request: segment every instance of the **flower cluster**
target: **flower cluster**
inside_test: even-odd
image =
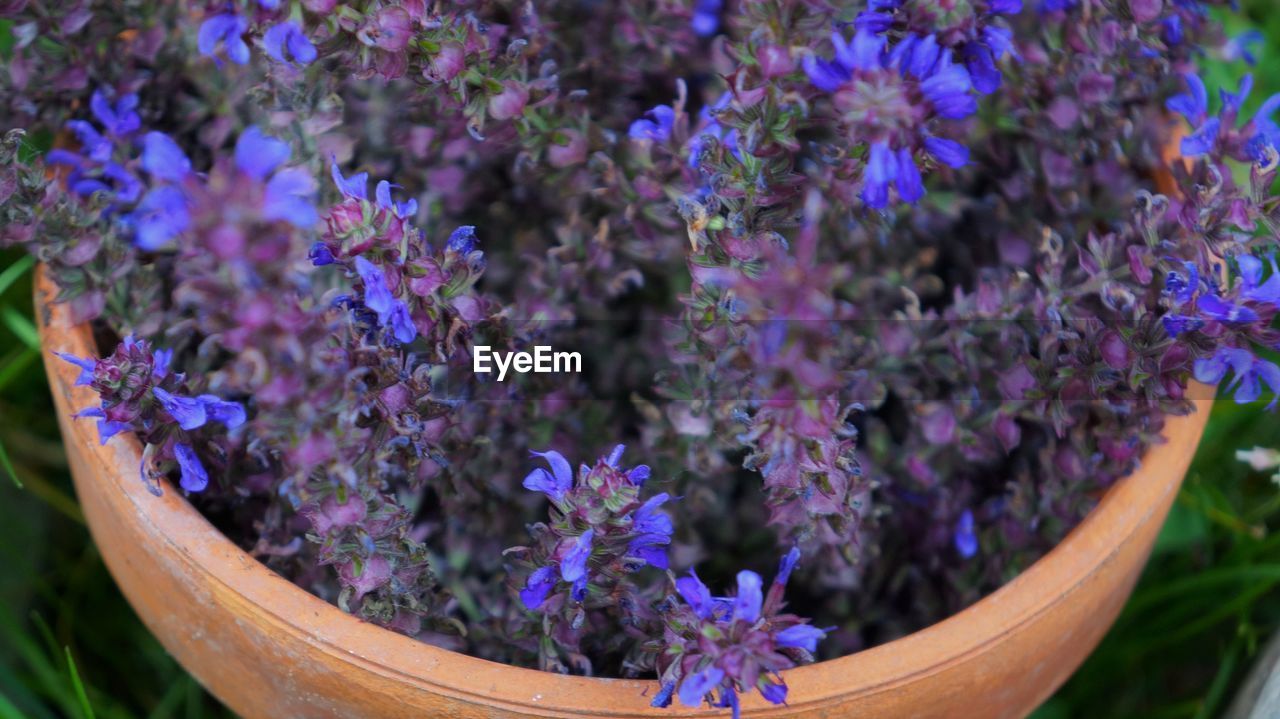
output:
[[[93,322],[100,358],[71,358],[100,399],[82,412],[109,442],[132,431],[146,448],[142,476],[155,489],[171,478],[235,541],[280,574],[367,621],[487,659],[581,674],[661,678],[664,699],[734,708],[745,692],[786,700],[786,669],[925,626],[981,598],[1051,549],[1158,440],[1167,417],[1189,411],[1189,382],[1220,382],[1237,401],[1276,404],[1280,389],[1275,181],[1280,167],[1279,98],[1246,115],[1253,80],[1244,68],[1220,91],[1206,62],[1253,64],[1259,51],[1251,35],[1225,38],[1206,2],[1170,1],[875,0],[854,6],[822,0],[652,0],[600,3],[460,3],[237,0],[231,3],[69,2],[57,12],[22,0],[0,4],[8,71],[0,89],[0,246],[21,246],[40,259],[75,321]],[[472,371],[480,347],[517,353],[542,346],[582,353],[581,372],[495,375]],[[716,598],[688,569],[738,585],[734,597]],[[629,469],[602,438],[624,439],[646,464]],[[773,586],[750,571],[787,552]],[[568,457],[604,457],[575,469]],[[796,615],[782,612],[784,584]]]
[[[92,388],[101,398],[100,406],[84,409],[77,413],[78,418],[96,418],[99,437],[102,444],[121,432],[134,432],[146,443],[141,475],[150,490],[158,494],[160,490],[153,477],[166,475],[175,465],[180,473],[181,487],[188,492],[203,492],[209,484],[208,472],[194,449],[206,433],[196,432],[216,423],[231,431],[245,423],[246,415],[243,405],[208,394],[188,396],[185,375],[171,371],[172,350],[152,350],[148,342],[130,337],[125,338],[111,355],[102,359],[81,358],[65,353],[57,353],[62,359],[81,368],[75,384]]]
[[[532,525],[533,544],[513,550],[527,569],[513,574],[524,579],[518,594],[523,607],[551,619],[547,631],[557,639],[557,646],[572,652],[581,642],[576,636],[587,620],[586,612],[617,608],[625,615],[641,613],[644,602],[639,587],[631,581],[631,575],[647,566],[668,569],[667,547],[672,541],[673,525],[670,517],[660,509],[671,497],[661,492],[641,502],[641,490],[650,476],[650,467],[641,464],[626,470],[619,465],[624,447],[620,444],[591,467],[581,466],[576,475],[569,461],[555,450],[533,453],[547,462],[549,469],[535,468],[522,482],[526,489],[543,493],[551,502],[550,523]],[[543,656],[540,663],[546,668],[554,664],[555,658]]]
[[[766,592],[760,575],[747,569],[737,574],[737,593],[730,597],[714,597],[694,572],[674,583],[681,600],[664,613],[663,648],[658,663],[662,691],[652,702],[654,706],[667,706],[674,691],[683,705],[696,708],[705,702],[732,709],[735,719],[740,715],[739,694],[756,690],[770,703],[785,704],[789,690],[780,672],[811,660],[818,644],[828,633],[793,614],[783,613],[783,595],[790,576],[800,558],[800,551],[794,548],[785,555],[776,576]]]

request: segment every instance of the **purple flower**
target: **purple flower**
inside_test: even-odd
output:
[[[560,500],[573,487],[573,473],[571,465],[560,453],[552,450],[545,452],[530,452],[535,456],[545,459],[551,468],[550,474],[543,468],[537,468],[526,477],[523,483],[523,487],[530,490],[542,492],[554,501]]]
[[[227,57],[236,64],[245,65],[249,59],[249,49],[242,37],[249,24],[243,17],[231,14],[218,14],[210,17],[203,22],[198,33],[197,46],[200,54],[213,58],[220,67],[222,62],[215,56],[219,46],[224,46]]]
[[[642,118],[634,121],[631,125],[628,132],[630,138],[634,139],[661,142],[667,140],[671,134],[675,117],[675,110],[667,105],[658,105],[646,112]]]
[[[732,617],[735,621],[740,620],[750,624],[755,623],[759,618],[763,599],[762,592],[762,580],[759,574],[748,570],[743,570],[737,574],[737,584],[738,590],[734,600]]]
[[[263,45],[268,55],[279,62],[288,63],[289,59],[285,55],[286,50],[293,60],[303,65],[308,64],[316,59],[317,55],[316,49],[295,23],[287,21],[273,26],[263,34]]]
[[[556,578],[554,568],[549,566],[543,566],[531,573],[526,583],[526,587],[520,591],[519,595],[522,602],[528,610],[536,610],[545,602],[547,597],[556,584]]]
[[[953,543],[960,555],[966,559],[973,557],[979,549],[978,539],[975,533],[975,523],[973,513],[969,510],[965,510],[957,521],[953,533]]]
[[[208,476],[206,471],[193,449],[189,445],[181,443],[175,443],[173,448],[174,454],[180,469],[180,485],[185,491],[195,493],[203,491],[208,486]]]
[[[417,330],[411,319],[407,307],[393,295],[382,270],[362,257],[355,257],[356,270],[365,286],[364,304],[376,314],[380,326],[390,329],[396,340],[404,344],[411,342],[417,337]]]
[[[776,643],[782,647],[801,648],[811,653],[815,652],[819,641],[825,638],[827,633],[825,630],[806,624],[801,624],[790,627],[779,632],[776,636]]]
[[[707,694],[719,687],[725,676],[724,670],[712,665],[687,677],[681,682],[678,693],[681,703],[687,707],[697,707],[701,706]]]

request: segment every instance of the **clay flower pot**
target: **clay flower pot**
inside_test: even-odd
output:
[[[232,709],[247,717],[438,717],[488,719],[496,717],[680,717],[718,715],[711,709],[650,708],[657,682],[562,676],[502,665],[433,647],[356,619],[273,573],[218,532],[172,486],[155,498],[139,479],[140,448],[134,436],[122,435],[100,447],[93,422],[72,420],[72,413],[97,401],[91,389],[72,386],[78,370],[52,356],[54,350],[94,356],[90,328],[70,324],[65,306],[50,303],[53,287],[42,274],[36,295],[45,360],[78,495],[93,535],[114,578],[143,621],[180,663]],[[1207,418],[1210,392],[1199,386],[1196,413],[1168,420],[1164,443],[1150,450],[1136,473],[1115,485],[1091,514],[1060,545],[1004,587],[960,613],[910,636],[849,656],[791,670],[785,676],[791,690],[789,706],[770,706],[754,694],[744,698],[747,715],[766,717],[1015,717],[1027,714],[1068,678],[1107,631],[1130,593],[1193,456]]]

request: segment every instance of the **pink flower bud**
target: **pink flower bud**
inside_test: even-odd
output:
[[[507,120],[520,116],[529,100],[529,93],[527,87],[515,81],[505,81],[503,85],[503,91],[489,99],[488,110],[491,117],[496,120]]]

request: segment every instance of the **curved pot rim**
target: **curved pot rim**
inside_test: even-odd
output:
[[[546,712],[556,716],[664,717],[706,715],[706,709],[688,709],[676,703],[664,710],[647,706],[659,686],[656,680],[594,678],[553,674],[498,663],[433,646],[358,619],[301,588],[266,567],[219,532],[166,480],[162,497],[152,496],[138,476],[142,450],[136,436],[121,434],[100,448],[92,422],[69,422],[65,441],[84,443],[116,469],[101,476],[135,508],[137,517],[163,538],[202,582],[221,584],[230,600],[251,608],[303,645],[360,669],[459,700],[520,712]],[[850,696],[882,693],[975,657],[1072,596],[1156,510],[1160,500],[1177,491],[1184,473],[1161,470],[1185,461],[1194,453],[1209,413],[1214,389],[1192,384],[1196,412],[1166,419],[1163,444],[1150,448],[1135,472],[1115,484],[1079,525],[1052,550],[1012,580],[964,610],[912,634],[854,654],[786,671],[791,700],[786,708],[770,706],[753,694],[744,698],[743,707],[768,715],[784,711],[822,709]],[[77,371],[71,364],[47,360],[53,350],[82,356],[96,356],[90,326],[72,324],[66,305],[49,302],[57,290],[41,266],[36,280],[37,312],[52,392],[62,394],[73,408],[87,407],[97,399],[90,388],[73,386]]]

